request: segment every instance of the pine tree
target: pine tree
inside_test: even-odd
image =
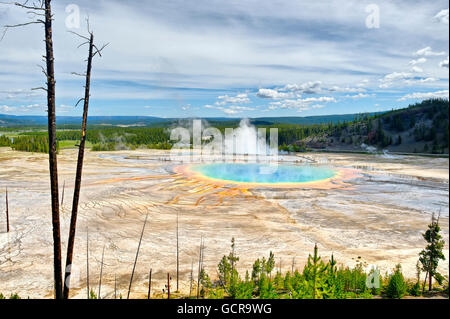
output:
[[[268,277],[271,278],[271,274],[275,266],[275,262],[274,255],[271,250],[269,257],[269,258],[265,264],[264,267],[266,274],[270,276]]]
[[[390,277],[387,289],[387,294],[389,298],[401,299],[405,294],[407,289],[407,285],[404,279],[403,275],[401,271],[401,265],[397,265],[394,274]]]
[[[231,251],[228,256],[223,256],[218,266],[219,278],[222,286],[225,291],[233,298],[237,297],[236,296],[238,285],[240,281],[238,272],[236,269],[236,263],[240,260],[235,254],[235,240],[236,239],[232,238]]]
[[[428,277],[429,292],[432,288],[432,278],[435,278],[440,284],[442,280],[442,275],[437,272],[437,268],[440,260],[445,260],[445,257],[443,253],[445,242],[440,234],[439,217],[436,219],[433,213],[431,224],[428,225],[428,230],[423,234],[423,238],[425,239],[428,244],[425,249],[421,251],[420,255],[419,260],[422,265],[422,269],[426,274],[424,285],[424,289],[425,288],[426,281]]]
[[[328,268],[328,265],[324,264],[324,263],[318,255],[318,248],[316,243],[314,250],[314,256],[309,255],[307,264],[304,269],[303,274],[305,280],[306,288],[311,294],[312,299],[321,299],[328,296],[329,292],[326,282],[326,276]]]

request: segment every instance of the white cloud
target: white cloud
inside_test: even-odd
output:
[[[441,67],[449,68],[449,56],[447,56],[447,59],[440,62],[439,65]]]
[[[360,83],[359,82],[356,86],[360,88],[363,87],[367,86],[370,81],[367,79],[362,80]]]
[[[16,108],[15,107],[11,107],[7,105],[0,105],[0,112],[2,112],[7,113],[16,111]]]
[[[449,9],[444,9],[442,10],[434,16],[434,18],[435,20],[445,24],[448,25],[449,23]]]
[[[221,101],[216,102],[216,105],[225,105],[229,103],[236,104],[242,104],[249,103],[250,101],[247,94],[237,94],[237,95],[233,97],[227,96],[229,95],[220,96],[217,98]]]
[[[429,78],[423,78],[419,80],[421,83],[433,82],[437,81],[437,79],[432,77],[427,77]]]
[[[278,99],[289,98],[293,97],[293,94],[292,93],[280,92],[276,89],[259,89],[258,93],[257,91],[257,95],[259,98],[270,99]]]
[[[24,105],[16,106],[0,105],[0,112],[10,113],[11,112],[16,112],[25,113],[38,109],[42,109],[44,108],[43,105],[39,104],[28,104]]]
[[[384,81],[387,82],[394,81],[396,80],[408,78],[412,76],[412,74],[411,73],[401,72],[394,72],[390,74],[389,74],[384,77]]]
[[[419,73],[423,73],[424,70],[421,68],[417,66],[413,66],[411,69],[412,72]]]
[[[332,97],[320,97],[316,98],[314,97],[310,97],[312,98],[307,98],[302,100],[302,101],[307,103],[316,102],[336,102],[336,99]]]
[[[413,74],[412,73],[402,72],[394,72],[385,76],[384,78],[380,79],[380,83],[381,81],[383,83],[378,87],[383,88],[387,88],[393,85],[395,81],[404,80],[408,79],[413,78]]]
[[[297,109],[299,112],[312,109],[313,108],[321,108],[325,106],[316,103],[328,103],[332,102],[336,103],[336,98],[323,96],[324,97],[313,97],[302,99],[286,99],[282,101],[274,102],[270,103],[269,108],[270,110],[274,110],[279,108],[284,109]]]
[[[230,115],[237,114],[241,113],[245,111],[255,111],[256,109],[254,108],[241,106],[231,105],[232,106],[224,107],[217,107],[217,109],[222,111],[225,113]]]
[[[424,83],[436,82],[437,80],[437,79],[432,77],[428,77],[426,78],[412,79],[408,79],[403,82],[408,85],[413,85],[417,84]]]
[[[255,108],[238,105],[223,106],[215,105],[204,105],[204,107],[210,109],[215,109],[224,112],[225,114],[232,115],[241,113],[245,111],[254,111],[257,109]]]
[[[414,65],[421,64],[425,63],[427,60],[427,59],[423,57],[421,58],[420,58],[416,60],[412,60],[408,63],[411,65]]]
[[[408,94],[397,100],[400,101],[404,101],[410,99],[419,99],[424,100],[422,99],[439,98],[449,98],[449,90],[441,90],[443,91],[429,92],[424,93],[422,92]]]
[[[428,46],[415,52],[414,55],[419,56],[440,56],[445,55],[445,52],[436,52],[432,51],[431,47]]]
[[[261,98],[270,99],[278,99],[297,98],[301,98],[302,94],[317,94],[321,92],[321,88],[322,82],[320,81],[311,81],[301,84],[288,84],[281,88],[269,89],[261,89],[257,92],[257,96]]]
[[[320,93],[321,89],[322,82],[320,81],[310,81],[300,85],[296,84],[289,84],[285,86],[282,90],[287,91],[300,93],[307,94],[315,94]]]
[[[347,95],[344,97],[348,98],[355,99],[367,98],[373,95],[360,93],[356,95]]]
[[[359,88],[343,87],[334,86],[328,89],[329,91],[334,92],[338,92],[353,93],[364,92],[366,91],[362,86],[366,85],[367,82],[362,82],[357,85],[357,86],[361,86]]]

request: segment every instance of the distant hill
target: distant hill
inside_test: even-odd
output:
[[[92,125],[110,125],[117,126],[121,125],[136,126],[151,126],[158,123],[158,124],[168,122],[166,119],[156,117],[138,116],[90,116],[88,122]],[[38,126],[47,125],[48,120],[46,116],[17,116],[0,114],[0,127],[23,126]],[[61,116],[57,116],[56,121],[57,125],[79,125],[82,121],[82,117]]]
[[[344,122],[325,129],[318,134],[312,135],[297,141],[295,145],[301,145],[307,148],[335,150],[357,150],[370,149],[387,150],[395,152],[418,153],[449,154],[449,101],[442,99],[431,99],[412,105],[407,108],[384,113],[369,117],[365,117],[353,122]]]
[[[88,120],[89,125],[104,126],[135,127],[144,127],[167,126],[174,124],[180,121],[192,120],[192,118],[188,119],[184,118],[164,118],[141,116],[90,116]],[[332,115],[320,116],[298,117],[273,117],[253,118],[249,121],[254,125],[266,125],[268,126],[280,124],[289,125],[305,125],[329,123],[336,123],[346,121],[351,121],[362,116],[368,114],[347,114],[345,115]],[[46,116],[19,116],[0,114],[0,127],[29,126],[46,126],[48,120]],[[217,117],[215,118],[203,118],[212,125],[222,125],[226,124],[236,126],[241,119],[237,118],[227,118]],[[57,125],[80,125],[82,117],[60,116],[56,118]],[[373,115],[378,113],[372,113],[368,115]]]

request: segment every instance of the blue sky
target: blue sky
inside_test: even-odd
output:
[[[207,0],[185,1],[180,0],[118,1],[59,0],[54,2],[55,23],[54,32],[58,115],[80,115],[82,110],[73,106],[83,94],[83,79],[71,74],[85,69],[86,47],[78,48],[79,40],[67,31],[85,32],[85,19],[88,14],[98,44],[110,42],[102,57],[94,60],[90,115],[143,115],[165,117],[246,117],[303,116],[381,111],[401,107],[431,97],[449,97],[448,65],[449,43],[447,1],[379,1],[343,0],[339,1]],[[45,97],[42,92],[29,90],[43,85],[44,80],[38,65],[44,52],[43,29],[37,25],[8,30],[0,44],[0,113],[22,115],[45,115]],[[0,25],[26,22],[30,17],[22,9],[0,4]],[[66,22],[74,13],[65,11],[69,4],[76,4],[80,11],[80,29]],[[374,4],[379,10],[379,27],[368,28],[366,21],[374,22]]]

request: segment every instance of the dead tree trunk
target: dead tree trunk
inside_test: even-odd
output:
[[[427,270],[424,282],[422,288],[422,294],[426,293],[425,292],[426,285],[428,277],[428,272]]]
[[[295,273],[294,272],[295,262],[295,257],[293,257],[292,262],[291,270],[291,274]]]
[[[280,257],[279,270],[280,275],[282,272],[282,258]]]
[[[191,264],[190,280],[190,284],[189,297],[193,296],[192,295],[192,291],[193,279],[193,265],[194,263],[192,259]]]
[[[61,198],[61,202],[60,206],[62,209],[64,201],[65,186],[65,182],[64,180],[62,194]]]
[[[87,299],[90,299],[90,295],[89,278],[89,231],[87,227],[86,242],[86,270],[87,276],[86,276],[87,294]]]
[[[147,214],[145,219],[141,234],[137,250],[133,267],[132,273],[130,279],[129,287],[127,295],[127,299],[129,299],[130,294],[133,280],[135,270],[138,258],[140,248],[144,232],[148,217],[148,214]]]
[[[432,277],[431,274],[428,278],[429,284],[429,291],[433,290],[432,289]]]
[[[199,259],[198,270],[197,289],[197,299],[199,299],[200,293],[200,286],[203,267],[202,262],[203,264],[203,236],[201,239],[199,253]]]
[[[55,82],[54,61],[52,31],[52,21],[51,0],[45,0],[45,33],[46,53],[47,77],[47,94],[48,116],[49,153],[49,166],[51,186],[52,218],[54,250],[54,277],[55,295],[56,299],[63,299],[62,288],[61,250],[59,199],[58,177],[57,160],[56,126],[55,105]]]
[[[92,61],[96,54],[101,55],[101,51],[107,46],[105,45],[99,50],[94,43],[94,34],[89,29],[89,20],[88,22],[88,26],[89,38],[72,32],[86,41],[80,45],[82,46],[89,43],[89,53],[87,61],[87,70],[85,76],[85,93],[84,98],[80,99],[77,104],[82,101],[84,102],[81,139],[79,147],[75,183],[70,226],[66,260],[66,268],[64,294],[64,298],[68,300],[70,285],[70,271],[72,263],[74,246],[76,231],[76,227],[78,211],[82,174],[86,139],[87,123],[90,95],[90,89],[92,65]]]
[[[176,235],[177,253],[177,272],[176,277],[177,275],[177,289],[175,290],[179,291],[179,214],[177,211],[177,220]]]
[[[101,299],[101,293],[102,279],[103,269],[104,259],[105,245],[103,248],[101,263],[100,273],[99,280],[98,297],[98,299]]]
[[[168,273],[167,276],[167,281],[168,295],[168,299],[170,299],[170,273]]]
[[[89,41],[89,51],[86,76],[84,104],[82,126],[82,130],[81,139],[79,147],[74,191],[71,220],[69,232],[69,236],[67,249],[64,294],[65,299],[69,299],[70,275],[70,270],[72,263],[76,229],[77,218],[82,174],[86,137],[87,122],[90,92],[90,84],[92,65],[94,42],[93,44],[94,38],[93,33],[91,33]]]
[[[114,282],[114,299],[117,299],[117,276],[115,273]]]
[[[151,291],[152,277],[152,269],[150,269],[149,276],[149,283],[148,294],[148,298],[146,299],[150,299],[151,295]]]
[[[42,68],[43,73],[46,77],[46,88],[42,87],[33,89],[34,90],[40,89],[46,91],[47,95],[48,128],[49,146],[49,171],[51,191],[52,225],[53,243],[54,267],[54,279],[55,299],[63,299],[63,289],[61,257],[60,215],[57,160],[56,124],[55,107],[55,74],[52,23],[53,17],[51,7],[51,0],[40,0],[29,5],[27,1],[21,3],[15,2],[11,4],[27,10],[27,13],[35,14],[36,20],[30,22],[9,26],[5,26],[5,32],[2,37],[3,38],[7,29],[12,28],[35,24],[44,25],[46,53],[44,57],[46,64],[46,69]]]
[[[9,223],[9,214],[8,197],[8,190],[6,187],[6,222],[7,228],[7,232],[8,234],[10,230]]]

